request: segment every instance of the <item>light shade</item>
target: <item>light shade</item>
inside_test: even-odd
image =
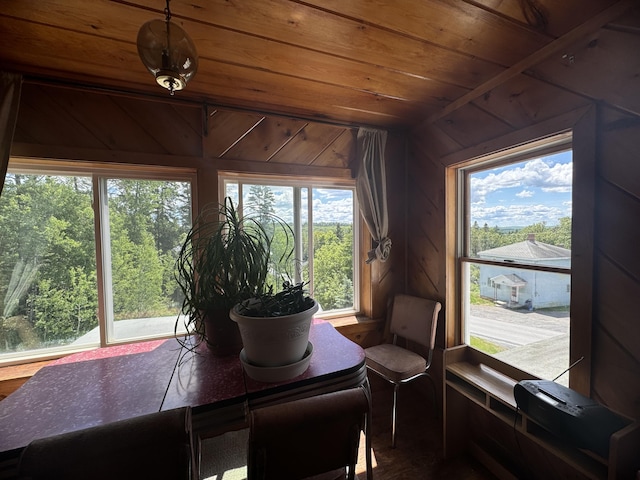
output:
[[[155,78],[159,85],[169,90],[172,95],[175,91],[184,89],[188,81],[195,75],[198,64],[198,58],[194,43],[183,29],[169,20],[164,21],[157,19],[145,23],[139,30],[137,40],[137,49],[142,62]]]

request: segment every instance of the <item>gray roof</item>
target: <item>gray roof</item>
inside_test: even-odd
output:
[[[498,275],[490,279],[496,284],[505,285],[511,287],[526,286],[527,282],[516,274],[510,274],[508,275]]]
[[[543,259],[562,259],[571,257],[571,250],[562,247],[551,245],[533,240],[529,239],[528,240],[504,246],[478,252],[478,257],[496,257],[502,259],[542,260]]]

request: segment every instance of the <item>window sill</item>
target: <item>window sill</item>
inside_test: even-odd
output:
[[[374,319],[362,316],[350,315],[333,318],[324,320],[330,323],[341,333],[348,338],[364,348],[380,343],[384,326],[384,319]],[[39,370],[43,367],[49,364],[52,360],[38,361],[16,365],[0,367],[0,400],[1,400],[17,389]]]
[[[325,320],[330,323],[343,335],[364,348],[379,344],[382,340],[385,324],[385,320],[353,315],[327,319]]]

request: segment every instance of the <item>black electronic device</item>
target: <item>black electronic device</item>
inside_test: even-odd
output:
[[[553,381],[545,380],[524,380],[517,383],[514,387],[514,395],[518,408],[526,415],[538,424],[561,439],[579,448],[588,449],[605,458],[609,456],[609,441],[612,434],[630,424],[630,420],[615,413],[597,402]]]

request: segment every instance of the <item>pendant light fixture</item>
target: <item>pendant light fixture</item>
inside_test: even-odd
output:
[[[169,6],[170,0],[166,0],[166,7],[164,11],[166,17],[165,21],[157,19],[146,22],[139,30],[137,38],[137,47],[139,55],[143,63],[149,71],[155,77],[158,84],[169,90],[170,94],[185,88],[187,83],[196,73],[198,62],[197,52],[194,43],[185,31],[179,26],[171,22],[171,14]]]

